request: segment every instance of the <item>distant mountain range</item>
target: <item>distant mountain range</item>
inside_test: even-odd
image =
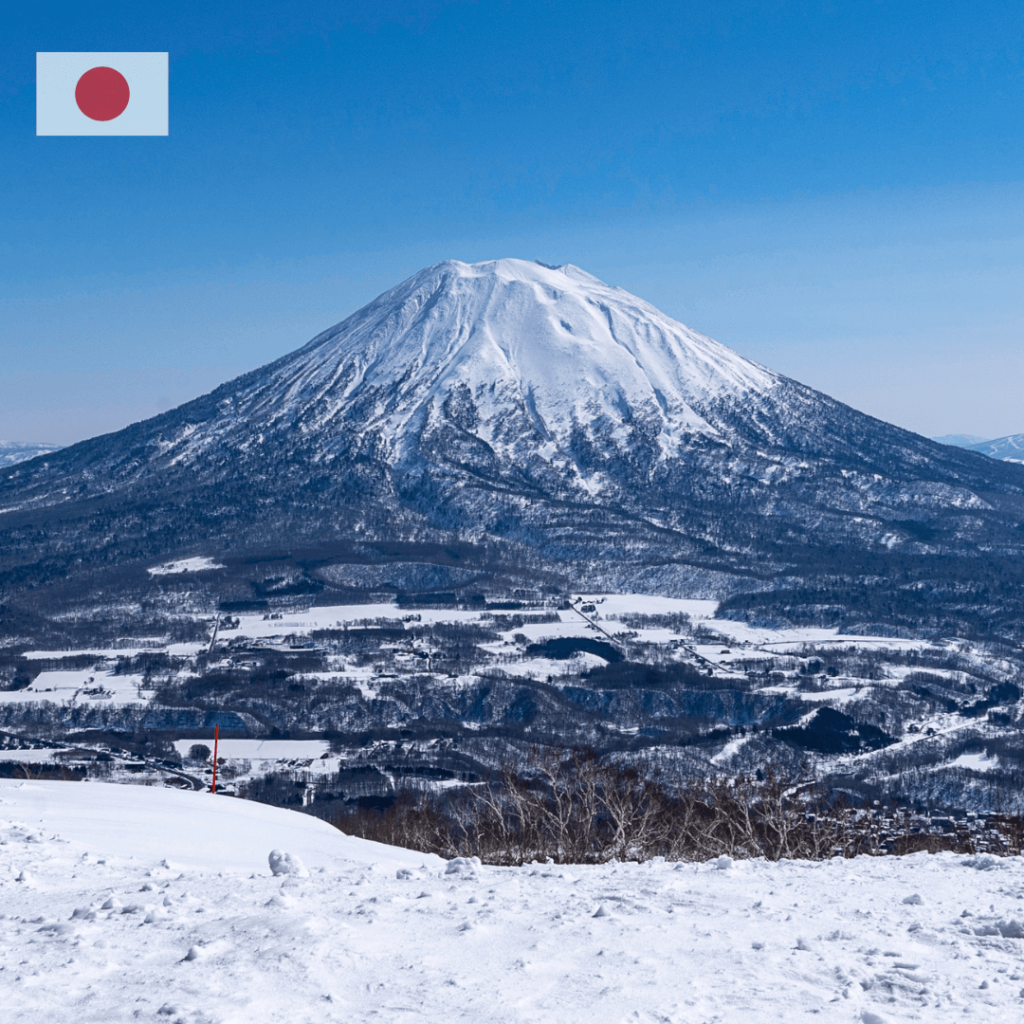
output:
[[[9,603],[21,592],[43,614],[42,601],[109,588],[135,571],[139,586],[156,586],[145,567],[197,555],[249,566],[258,595],[302,594],[348,574],[330,566],[392,559],[460,566],[466,580],[495,565],[552,586],[730,597],[729,614],[831,622],[850,615],[955,628],[1014,616],[1024,580],[1024,469],[936,442],[874,418],[755,363],[668,317],[643,300],[575,268],[504,259],[475,265],[446,260],[413,276],[297,350],[166,414],[0,471],[0,587]],[[264,567],[271,558],[289,566],[275,578]]]
[[[0,469],[42,455],[48,454],[59,450],[60,446],[42,443],[5,441],[0,441]]]
[[[939,443],[956,447],[967,448],[971,448],[977,444],[986,443],[986,439],[980,436],[965,434],[952,434],[934,437],[931,439]]]
[[[980,452],[992,458],[1011,462],[1024,463],[1024,434],[1016,434],[990,440],[986,440],[972,435],[949,435],[933,438],[937,442]]]

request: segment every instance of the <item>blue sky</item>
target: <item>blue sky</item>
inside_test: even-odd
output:
[[[745,354],[880,417],[927,434],[966,432],[989,436],[1024,431],[1024,102],[1024,8],[1021,4],[851,1],[841,3],[435,2],[340,3],[329,4],[93,4],[20,5],[0,21],[0,438],[68,443],[154,414],[295,347],[422,266],[450,257],[470,261],[507,256],[576,263]],[[170,54],[170,135],[166,138],[35,138],[36,50],[167,50]]]

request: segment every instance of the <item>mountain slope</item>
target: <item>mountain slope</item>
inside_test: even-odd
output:
[[[948,435],[932,438],[935,442],[979,452],[992,458],[1011,462],[1024,463],[1024,434],[1016,434],[989,440],[973,435]]]
[[[977,443],[970,445],[971,450],[981,452],[991,458],[1019,463],[1024,462],[1024,434],[1016,434]]]
[[[683,591],[699,577],[723,594],[823,572],[883,572],[897,554],[933,569],[938,559],[999,558],[1015,568],[1024,543],[1024,470],[942,445],[877,420],[748,360],[578,269],[501,260],[471,265],[450,261],[425,269],[293,353],[168,413],[0,474],[0,579],[14,587],[96,567],[194,553],[275,551],[325,543],[464,541],[537,569],[613,583],[624,575],[650,589]]]

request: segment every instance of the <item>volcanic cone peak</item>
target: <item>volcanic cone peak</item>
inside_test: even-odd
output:
[[[0,536],[10,561],[48,568],[73,550],[113,562],[126,550],[151,560],[206,554],[239,544],[255,552],[302,544],[449,538],[494,544],[547,566],[584,566],[591,583],[597,566],[662,565],[690,579],[686,565],[738,574],[778,574],[787,566],[831,560],[844,572],[853,552],[969,553],[1020,550],[1021,468],[948,447],[868,416],[750,361],[578,268],[505,259],[475,264],[446,261],[420,271],[296,351],[156,418],[0,472]]]
[[[676,452],[681,435],[699,433],[721,436],[721,426],[712,418],[715,407],[772,389],[781,378],[659,312],[653,306],[571,265],[554,268],[511,258],[472,265],[448,260],[421,271],[259,375],[235,397],[248,419],[261,413],[289,424],[298,419],[308,431],[343,423],[350,429],[378,431],[401,451],[408,430],[418,435],[436,421],[447,421],[497,450],[524,436],[564,448],[575,431],[597,429],[624,443],[639,426],[664,456]]]

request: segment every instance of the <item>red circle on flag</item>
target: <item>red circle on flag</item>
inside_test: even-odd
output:
[[[91,119],[99,121],[109,121],[119,116],[127,107],[130,96],[129,86],[125,78],[115,69],[104,66],[99,66],[86,71],[78,81],[75,92],[76,103],[83,114]]]

